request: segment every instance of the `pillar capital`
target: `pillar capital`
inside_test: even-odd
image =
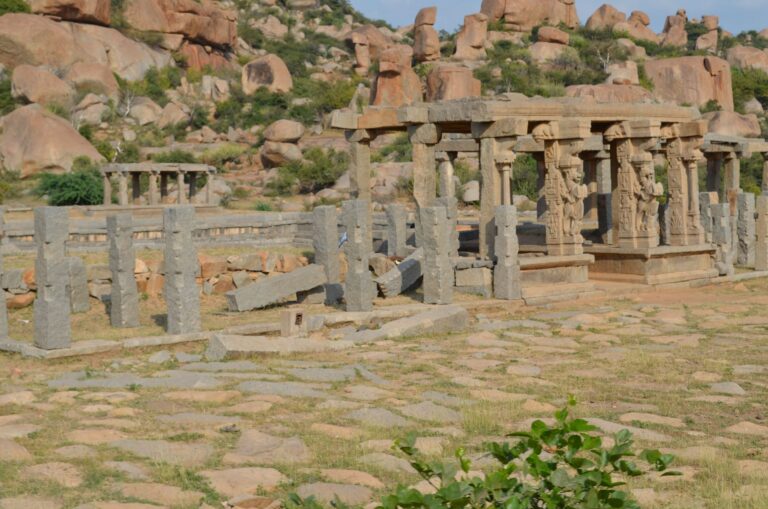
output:
[[[440,128],[435,124],[421,124],[408,127],[408,134],[412,144],[419,144],[434,145],[440,142],[442,135]]]

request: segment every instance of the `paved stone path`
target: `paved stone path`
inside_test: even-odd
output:
[[[657,447],[676,453],[682,477],[643,480],[630,485],[645,507],[768,508],[768,412],[765,405],[768,382],[768,281],[693,290],[675,290],[511,312],[503,306],[486,306],[473,313],[473,330],[467,333],[375,342],[343,351],[227,362],[206,362],[202,356],[206,345],[184,345],[175,350],[148,350],[128,358],[97,357],[49,363],[0,356],[0,509],[89,507],[116,509],[219,507],[222,501],[257,495],[279,499],[292,491],[327,502],[337,497],[354,506],[365,506],[399,483],[416,484],[419,480],[408,463],[390,448],[393,440],[413,431],[419,436],[417,446],[428,456],[450,458],[458,445],[478,453],[483,442],[526,427],[532,419],[549,417],[573,393],[579,402],[576,412],[609,433],[630,428],[641,446]],[[474,467],[480,471],[487,463],[482,459]]]

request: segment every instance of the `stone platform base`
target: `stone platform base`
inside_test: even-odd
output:
[[[595,262],[589,269],[589,279],[627,282],[651,285],[661,285],[700,280],[710,280],[719,276],[714,263],[715,248],[710,245],[688,246],[662,246],[654,248],[639,248],[635,249],[619,248],[602,245],[585,246],[585,251],[595,256]]]
[[[594,257],[590,254],[569,256],[531,256],[521,255],[520,260],[522,289],[523,299],[527,304],[536,305],[560,301],[571,300],[598,295],[595,285],[589,281],[589,267],[594,261]]]

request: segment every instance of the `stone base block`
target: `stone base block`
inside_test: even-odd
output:
[[[459,292],[482,296],[486,298],[491,298],[493,294],[493,273],[491,269],[487,268],[477,268],[459,269],[457,268],[455,272],[455,289]]]
[[[594,257],[590,255],[572,255],[570,256],[521,256],[520,261],[522,292],[522,297],[527,304],[533,305],[574,299],[589,295],[595,295],[595,285],[589,282],[589,265],[594,262]]]
[[[590,267],[589,278],[594,279],[653,285],[659,285],[711,279],[719,275],[715,265],[715,248],[710,245],[688,246],[664,246],[643,249],[621,248],[594,245],[587,248],[595,258],[595,263]]]

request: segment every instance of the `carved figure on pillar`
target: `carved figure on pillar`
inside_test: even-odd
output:
[[[645,154],[639,170],[639,181],[635,183],[634,194],[637,201],[637,214],[636,223],[639,231],[646,232],[658,232],[658,216],[659,206],[658,197],[662,196],[664,192],[663,184],[655,182],[655,175],[652,158],[651,154]]]

